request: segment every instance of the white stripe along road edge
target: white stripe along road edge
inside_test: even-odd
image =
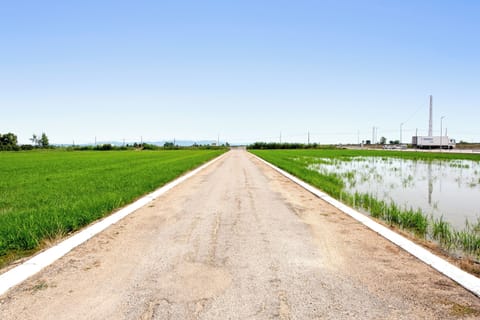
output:
[[[162,187],[145,196],[96,223],[77,233],[69,238],[37,255],[18,266],[8,271],[0,276],[0,296],[11,288],[27,279],[54,262],[76,247],[135,211],[149,203],[168,191],[196,174],[210,165],[224,157],[226,155],[223,154],[180,177],[166,184]]]
[[[299,185],[318,197],[329,203],[385,238],[395,244],[433,268],[459,284],[476,295],[480,297],[480,279],[464,271],[420,246],[371,219],[367,216],[342,203],[316,188],[266,161],[254,155],[259,160],[272,168]]]

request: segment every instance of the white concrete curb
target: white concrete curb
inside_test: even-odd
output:
[[[196,174],[210,165],[224,157],[226,155],[223,154],[180,177],[166,184],[162,187],[143,197],[138,200],[114,213],[56,245],[37,255],[20,265],[8,271],[0,276],[0,296],[11,288],[19,284],[54,262],[66,254],[74,248],[91,238],[135,211],[149,203],[168,191]]]
[[[445,275],[479,297],[480,297],[480,279],[464,271],[441,258],[433,254],[429,251],[371,219],[367,216],[340,202],[314,187],[255,155],[254,156],[259,160],[272,168],[299,185],[318,197],[324,200],[366,226],[377,233],[419,259],[436,270]]]

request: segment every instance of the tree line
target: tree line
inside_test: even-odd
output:
[[[42,133],[39,138],[36,134],[33,134],[30,140],[33,144],[26,144],[18,145],[18,137],[14,133],[8,132],[10,133],[2,134],[0,132],[0,151],[12,151],[27,150],[31,150],[35,148],[50,148],[49,140],[46,134]]]
[[[130,145],[118,146],[110,144],[88,145],[74,145],[66,147],[61,147],[50,145],[47,135],[43,133],[39,136],[35,134],[29,139],[33,144],[25,144],[19,145],[17,136],[10,132],[5,134],[0,134],[0,151],[14,151],[40,149],[58,149],[56,148],[64,149],[68,151],[99,151],[122,150],[166,150],[189,149],[222,149],[230,147],[228,143],[221,146],[201,145],[195,144],[191,146],[179,146],[171,142],[165,142],[164,147],[146,143],[135,143]]]

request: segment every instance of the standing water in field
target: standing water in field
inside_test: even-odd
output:
[[[454,227],[458,229],[464,229],[466,220],[475,224],[480,216],[480,162],[468,160],[449,160],[427,161],[382,157],[353,157],[341,159],[315,158],[315,163],[310,165],[309,169],[316,170],[323,174],[336,174],[342,178],[345,184],[345,191],[350,194],[359,193],[367,193],[379,200],[396,203],[399,207],[407,209],[420,209],[426,214],[438,218],[442,217]]]

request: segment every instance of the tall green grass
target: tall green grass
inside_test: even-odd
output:
[[[347,161],[356,156],[398,157],[407,159],[430,160],[438,160],[467,159],[480,161],[480,155],[466,154],[412,152],[374,151],[350,150],[249,150],[254,154],[311,184],[319,188],[333,197],[353,207],[365,210],[373,217],[378,218],[388,223],[409,231],[422,238],[434,239],[443,247],[448,250],[455,249],[474,256],[480,259],[480,221],[473,225],[467,222],[464,230],[459,231],[455,230],[441,218],[435,220],[419,210],[399,208],[394,202],[389,203],[375,199],[372,195],[364,193],[349,194],[345,189],[344,179],[349,179],[348,175],[341,176],[334,173],[324,174],[317,171],[308,169],[309,165],[320,162],[315,158],[329,159],[339,159]]]
[[[110,213],[115,209],[125,205],[144,194],[154,190],[184,173],[221,154],[222,150],[177,150],[173,151],[134,151],[82,152],[54,151],[8,152],[0,153],[0,266],[7,256],[24,253],[39,248],[44,240],[55,239],[78,229],[85,225]]]

